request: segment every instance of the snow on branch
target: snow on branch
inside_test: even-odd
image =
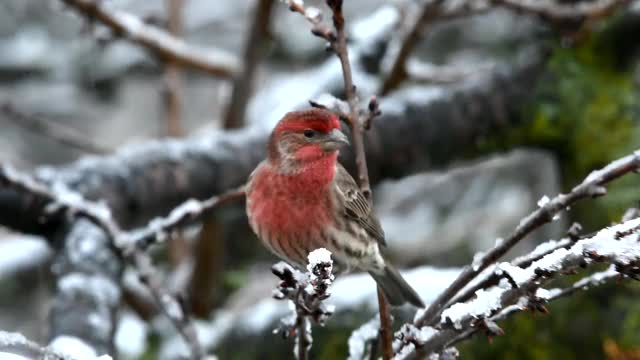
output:
[[[241,187],[231,190],[220,195],[216,195],[202,201],[194,199],[190,199],[175,208],[165,217],[158,217],[152,220],[144,227],[130,231],[126,239],[130,245],[135,246],[142,250],[146,250],[152,243],[160,242],[167,238],[168,234],[191,221],[202,218],[218,207],[229,202],[245,197],[244,186]]]
[[[325,322],[334,312],[334,307],[323,303],[330,295],[329,288],[334,280],[333,265],[330,252],[324,248],[320,248],[309,253],[308,258],[309,263],[307,267],[308,272],[302,273],[284,262],[279,262],[272,267],[272,271],[281,281],[273,292],[273,297],[280,300],[287,299],[293,303],[295,310],[289,317],[282,319],[281,327],[277,331],[287,338],[295,336],[294,355],[296,359],[308,359],[308,353],[312,345],[311,326],[309,319],[322,326]]]
[[[28,339],[21,334],[0,331],[0,357],[4,358],[3,354],[11,354],[30,359],[69,360],[111,360],[112,358],[108,355],[104,355],[98,356],[93,349],[79,339],[70,337],[60,338],[55,341],[48,347],[44,347]]]
[[[51,215],[63,213],[70,218],[78,216],[89,221],[102,230],[112,245],[125,260],[137,271],[142,282],[147,285],[158,306],[172,323],[190,347],[192,355],[196,358],[202,357],[203,353],[188,316],[181,303],[168,292],[157,277],[157,271],[153,268],[150,256],[135,246],[131,246],[131,233],[124,232],[114,220],[109,209],[103,205],[86,200],[79,194],[69,189],[61,183],[55,183],[49,187],[18,171],[6,165],[0,165],[0,185],[13,188],[37,197],[47,204],[41,217],[46,218]],[[118,303],[119,295],[119,288],[115,288],[113,284],[97,274],[70,273],[61,273],[57,288],[61,292],[73,293],[86,290],[85,282],[96,284],[91,289],[95,290],[90,296],[97,298],[105,298],[101,293],[105,291],[112,295],[106,297],[109,308],[115,308],[114,303]],[[80,237],[85,238],[91,235],[97,236],[101,235],[83,232]],[[76,227],[72,226],[69,236],[73,236]],[[62,304],[59,308],[69,310],[66,305]],[[61,324],[66,328],[70,324]],[[78,221],[76,225],[83,225]]]
[[[568,248],[560,247],[523,268],[507,262],[500,263],[494,271],[505,275],[499,284],[477,290],[474,298],[466,302],[455,303],[443,311],[438,322],[430,326],[421,326],[419,317],[414,324],[407,325],[398,335],[399,340],[396,344],[398,359],[403,359],[417,351],[422,355],[441,352],[448,347],[478,331],[483,331],[490,336],[503,335],[502,331],[495,322],[517,311],[529,310],[547,312],[544,305],[548,302],[576,291],[600,284],[608,280],[622,278],[640,279],[640,219],[633,219],[601,230],[594,235],[578,241]],[[541,288],[545,283],[558,276],[572,273],[598,263],[607,263],[612,265],[608,270],[587,276],[567,289],[547,289]],[[416,328],[427,335],[418,338],[406,335],[407,330]]]
[[[582,183],[575,187],[568,194],[560,194],[552,199],[540,203],[540,207],[522,220],[518,226],[504,241],[500,242],[482,256],[474,261],[472,265],[465,268],[459,276],[427,309],[416,321],[417,326],[433,325],[439,317],[447,303],[485,269],[494,263],[515,245],[533,231],[543,225],[553,220],[555,216],[577,201],[583,199],[606,195],[606,189],[604,185],[627,173],[632,172],[640,168],[640,150],[632,154],[612,162],[602,169],[592,172]]]
[[[231,77],[240,72],[240,62],[234,55],[220,49],[204,49],[190,45],[160,28],[147,24],[133,15],[106,7],[101,0],[60,0],[67,5],[90,19],[96,19],[109,28],[117,35],[121,36],[154,52],[161,58],[183,67],[202,71],[211,75],[226,78]]]

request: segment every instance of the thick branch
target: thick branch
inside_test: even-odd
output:
[[[142,224],[152,217],[168,213],[171,209],[190,198],[204,199],[245,183],[249,174],[264,157],[268,129],[257,127],[229,132],[213,132],[197,138],[155,141],[124,149],[113,155],[102,157],[88,157],[66,166],[38,168],[35,172],[38,178],[48,183],[61,183],[88,199],[104,202],[121,226],[128,227]],[[522,103],[530,94],[529,89],[539,73],[543,59],[530,55],[525,63],[512,67],[497,67],[493,72],[481,75],[471,83],[463,82],[445,89],[425,91],[421,88],[409,88],[391,95],[382,101],[394,104],[393,111],[384,114],[372,123],[371,130],[365,133],[369,175],[373,183],[385,177],[399,177],[445,164],[465,153],[481,138],[492,134],[517,121],[516,114]],[[0,190],[0,223],[23,232],[47,235],[53,226],[37,220],[44,204],[29,196],[6,188]],[[353,163],[352,155],[345,151],[340,160],[349,167]]]
[[[115,329],[115,319],[121,296],[120,280],[123,268],[123,260],[127,261],[137,270],[155,298],[160,308],[183,336],[195,358],[200,358],[203,354],[187,315],[180,307],[178,302],[161,286],[147,254],[131,244],[131,234],[122,232],[111,216],[110,211],[102,205],[90,202],[60,183],[55,183],[49,188],[33,179],[3,165],[0,169],[0,185],[35,197],[42,204],[37,219],[52,217],[72,218],[57,230],[53,243],[61,248],[56,257],[53,267],[57,283],[57,289],[50,315],[51,321],[51,339],[70,335],[81,339],[98,351],[113,352],[113,336]]]
[[[117,35],[121,36],[154,52],[162,59],[169,60],[182,67],[202,71],[211,75],[225,78],[233,76],[240,71],[239,61],[235,56],[220,49],[204,49],[190,45],[164,31],[157,27],[145,24],[142,20],[130,14],[106,8],[101,1],[87,0],[60,0],[91,19],[96,19],[109,28]]]

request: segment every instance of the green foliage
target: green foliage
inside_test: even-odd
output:
[[[611,284],[590,290],[583,294],[558,300],[548,306],[550,314],[546,315],[527,313],[521,313],[500,324],[507,335],[493,339],[492,345],[487,345],[487,338],[477,334],[475,339],[459,346],[463,359],[601,359],[605,358],[603,351],[603,344],[606,338],[617,339],[623,347],[637,347],[640,342],[640,305],[636,300],[640,292],[640,287],[636,283],[623,285]],[[613,298],[612,293],[618,295]]]
[[[560,162],[565,188],[569,188],[583,179],[589,171],[599,167],[640,147],[640,90],[633,80],[632,70],[619,67],[621,62],[609,44],[610,32],[606,30],[595,34],[575,48],[565,48],[558,43],[547,65],[547,69],[534,90],[533,101],[523,109],[522,122],[519,126],[491,139],[486,139],[479,148],[485,151],[511,148],[515,146],[529,146],[546,148],[556,153]],[[588,211],[579,205],[574,215],[586,224],[599,227],[619,218],[622,212],[640,198],[640,190],[636,179],[629,177],[610,186],[610,195],[595,204],[590,203]]]
[[[524,145],[549,149],[557,155],[565,189],[569,189],[580,181],[591,171],[640,147],[640,89],[633,79],[632,70],[619,65],[629,62],[619,58],[624,52],[613,48],[610,32],[616,29],[615,20],[576,47],[566,49],[557,43],[545,73],[534,90],[533,100],[524,110],[520,126],[481,144],[481,150],[492,151]],[[639,284],[609,285],[557,301],[549,306],[550,316],[533,315],[529,313],[520,314],[500,324],[508,335],[495,339],[493,345],[486,345],[487,339],[481,336],[459,347],[463,359],[562,359],[569,358],[604,359],[603,344],[605,339],[610,338],[623,347],[637,347],[640,343],[640,305],[637,301],[640,291]],[[608,186],[608,195],[595,201],[587,201],[573,207],[569,215],[588,229],[596,229],[618,220],[625,209],[636,205],[640,197],[640,189],[637,176],[629,175]]]

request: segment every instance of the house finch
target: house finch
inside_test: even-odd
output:
[[[261,162],[250,176],[247,187],[247,213],[251,227],[267,248],[279,257],[297,267],[304,268],[308,254],[319,247],[327,248],[338,265],[350,269],[355,268],[369,272],[381,288],[392,305],[400,305],[408,302],[419,307],[425,306],[416,293],[382,255],[380,249],[385,244],[384,233],[368,202],[360,191],[355,181],[337,160],[339,148],[348,144],[348,139],[340,130],[340,122],[332,113],[318,108],[287,113],[279,122],[269,138],[267,159]]]

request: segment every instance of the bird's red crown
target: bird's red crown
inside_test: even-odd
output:
[[[286,114],[282,120],[278,124],[274,130],[274,134],[281,134],[285,132],[298,132],[307,129],[311,129],[325,134],[334,129],[340,129],[340,123],[336,116],[330,112],[326,110],[314,108],[306,110],[290,112]]]

